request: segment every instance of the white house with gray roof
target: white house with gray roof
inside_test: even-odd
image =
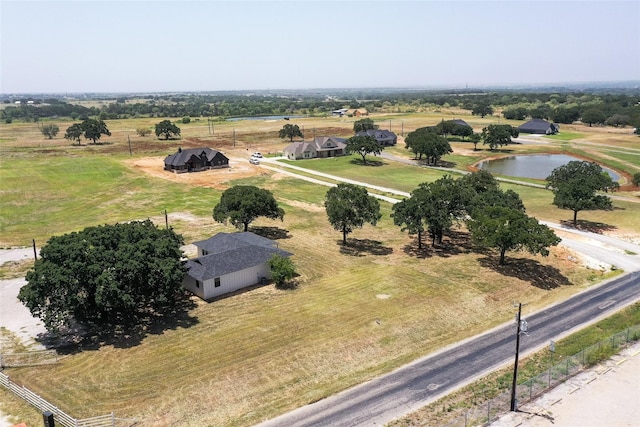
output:
[[[293,255],[279,248],[276,242],[249,232],[241,232],[239,233],[219,233],[208,239],[194,243],[198,250],[198,258],[187,260],[186,265],[188,270],[183,280],[184,287],[204,300],[208,300],[244,288],[258,284],[271,277],[269,261],[275,253],[286,257]]]
[[[346,139],[337,137],[315,137],[314,140],[305,142],[297,141],[284,148],[284,153],[287,158],[291,160],[318,158],[327,158],[345,155],[346,147]]]

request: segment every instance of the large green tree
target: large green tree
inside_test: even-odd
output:
[[[606,118],[605,114],[599,109],[595,108],[590,108],[581,113],[581,120],[583,123],[587,123],[590,127],[594,124],[602,124],[605,122]]]
[[[499,265],[505,264],[505,252],[510,251],[527,251],[532,254],[540,254],[546,257],[549,253],[548,247],[557,245],[561,239],[557,237],[553,231],[533,218],[528,216],[521,210],[500,206],[488,206],[476,212],[473,219],[467,220],[467,225],[475,242],[484,247],[494,248],[500,251]]]
[[[94,145],[100,139],[102,135],[112,136],[106,124],[103,120],[99,119],[85,119],[80,125],[83,132],[85,138],[92,140]]]
[[[57,332],[63,327],[79,324],[90,330],[101,331],[115,331],[135,325],[143,318],[161,315],[166,310],[170,310],[185,298],[182,285],[185,268],[181,259],[183,255],[181,250],[182,238],[170,229],[159,229],[150,220],[121,224],[90,227],[79,232],[53,237],[42,247],[39,258],[26,276],[27,284],[21,288],[18,298],[34,315],[42,320],[48,331]]]
[[[513,127],[510,125],[504,125],[492,124],[482,129],[482,134],[481,134],[484,145],[489,145],[491,151],[498,147],[511,144],[512,142],[512,137],[518,137],[519,133],[518,129]]]
[[[363,165],[367,165],[366,159],[366,155],[370,154],[377,155],[381,153],[384,147],[379,144],[375,137],[368,135],[363,135],[357,136],[357,135],[350,138],[346,140],[346,152],[349,154],[357,153],[362,157]]]
[[[179,136],[181,132],[180,128],[169,120],[163,120],[155,125],[155,133],[158,138],[163,135],[165,140],[168,140],[170,138],[175,138]]]
[[[476,104],[475,104],[472,109],[472,115],[480,115],[483,119],[486,115],[490,115],[494,112],[493,107],[492,107],[486,102],[481,102]]]
[[[229,222],[236,227],[248,232],[248,225],[256,219],[261,216],[273,219],[278,219],[283,220],[284,214],[284,210],[279,207],[272,193],[268,190],[246,185],[237,185],[224,191],[219,202],[213,209],[213,219],[218,222],[223,223]]]
[[[427,158],[427,162],[436,165],[442,156],[450,153],[453,151],[448,141],[444,136],[438,135],[434,129],[426,127],[424,128],[420,128],[408,134],[405,140],[406,148],[412,151],[418,160],[422,159],[423,154]]]
[[[364,131],[370,130],[374,130],[378,128],[378,126],[374,124],[374,121],[370,118],[366,118],[358,120],[357,119],[354,123],[353,128],[354,133],[358,133]]]
[[[432,244],[441,243],[444,233],[451,229],[454,223],[464,217],[465,211],[465,203],[468,198],[465,194],[466,187],[461,186],[461,180],[454,180],[449,174],[431,183],[423,183],[411,192],[410,198],[404,200],[392,206],[394,224],[402,227],[402,231],[407,231],[411,234],[418,234],[418,247],[422,249],[422,233],[427,230],[432,240]]]
[[[573,226],[577,226],[577,213],[583,210],[612,210],[612,203],[610,198],[597,192],[603,192],[613,191],[619,187],[618,183],[613,181],[609,175],[596,162],[580,161],[572,161],[555,169],[547,178],[547,188],[552,188],[554,195],[553,204],[559,208],[573,210]]]
[[[422,250],[422,236],[426,228],[426,223],[424,210],[421,198],[416,194],[416,190],[414,190],[409,198],[404,199],[392,206],[392,212],[391,217],[393,218],[394,224],[401,227],[401,231],[408,231],[409,235],[417,234],[418,248]]]
[[[381,217],[380,210],[380,205],[377,199],[372,196],[369,196],[365,188],[353,184],[345,183],[340,183],[336,187],[332,187],[326,194],[325,201],[325,207],[329,222],[333,226],[335,230],[341,231],[343,235],[343,245],[346,245],[346,238],[347,234],[352,232],[354,228],[361,228],[365,223],[369,223],[375,226]]]
[[[79,123],[75,123],[68,127],[65,133],[64,138],[72,142],[76,140],[79,146],[81,142],[81,138],[83,134],[83,130],[80,124]]]
[[[292,142],[294,137],[304,137],[298,125],[296,124],[285,124],[281,130],[279,132],[279,137],[283,139],[288,138],[289,138],[290,142]]]

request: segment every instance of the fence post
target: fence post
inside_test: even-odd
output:
[[[552,386],[551,385],[551,368],[552,370],[551,366],[548,371],[548,387]]]
[[[490,409],[491,405],[489,404],[492,402],[488,401],[487,404],[487,422],[490,423],[491,421],[491,413]]]

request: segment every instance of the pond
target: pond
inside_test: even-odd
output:
[[[227,118],[226,121],[232,121],[251,120],[255,121],[266,120],[280,120],[305,117],[300,115],[275,115],[271,116],[255,116],[239,117]]]
[[[496,175],[500,175],[539,179],[546,179],[555,168],[565,165],[571,161],[582,160],[568,155],[554,154],[537,154],[535,155],[525,155],[511,156],[493,160],[486,160],[478,164],[477,167]],[[611,177],[614,181],[618,181],[620,178],[619,174],[610,169],[602,167]]]

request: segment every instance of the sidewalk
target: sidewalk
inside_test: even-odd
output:
[[[518,412],[506,414],[489,426],[496,427],[567,427],[640,426],[640,343],[636,343],[610,359],[592,368],[573,377],[537,399],[520,407]]]

